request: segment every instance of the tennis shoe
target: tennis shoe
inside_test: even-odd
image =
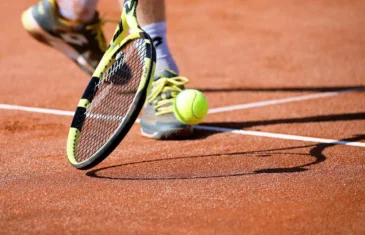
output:
[[[78,65],[84,71],[91,75],[101,59],[107,47],[104,35],[101,28],[103,23],[99,18],[98,13],[96,13],[93,19],[88,23],[77,23],[71,22],[61,17],[59,13],[57,4],[55,0],[43,0],[22,13],[22,23],[25,29],[37,40],[56,49],[64,54]]]
[[[193,130],[190,125],[186,125],[178,121],[175,116],[173,110],[173,106],[175,98],[181,91],[185,89],[184,85],[188,83],[188,79],[178,75],[174,72],[170,70],[165,70],[155,75],[147,100],[145,104],[140,123],[141,123],[141,132],[143,136],[155,139],[176,139],[187,138],[192,134]]]

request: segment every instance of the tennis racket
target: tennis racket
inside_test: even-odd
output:
[[[78,104],[68,135],[67,146],[67,154],[69,162],[78,169],[88,169],[95,166],[102,161],[113,151],[126,135],[137,118],[142,108],[151,84],[156,62],[155,48],[149,35],[142,30],[138,23],[136,11],[137,7],[137,0],[125,0],[120,22],[119,22],[109,46],[94,72],[90,81]]]

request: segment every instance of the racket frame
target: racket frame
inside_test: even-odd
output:
[[[115,31],[109,46],[94,72],[92,77],[86,89],[79,102],[69,131],[67,143],[67,156],[69,161],[75,168],[85,170],[93,167],[105,159],[119,144],[131,128],[138,116],[144,104],[153,79],[156,62],[156,54],[152,40],[139,26],[136,15],[136,11],[138,0],[125,0],[121,19]],[[144,59],[144,65],[140,82],[137,92],[122,122],[106,142],[90,157],[80,162],[76,161],[76,151],[77,141],[81,131],[78,127],[80,122],[84,122],[85,114],[87,107],[91,104],[98,85],[103,76],[103,72],[107,70],[108,66],[112,64],[118,52],[131,41],[137,39],[144,39],[146,48],[146,55]]]

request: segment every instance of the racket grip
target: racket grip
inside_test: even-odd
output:
[[[125,0],[124,3],[124,10],[126,14],[125,15],[127,23],[127,24],[131,30],[136,31],[138,31],[139,27],[138,21],[137,18],[137,10],[138,0]],[[123,14],[122,15],[123,17]]]

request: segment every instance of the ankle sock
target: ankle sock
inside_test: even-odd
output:
[[[59,12],[61,16],[68,20],[82,23],[86,23],[92,20],[95,14],[98,1],[99,0],[57,0],[57,4],[59,8]]]
[[[156,72],[154,73],[158,73],[162,71],[167,69],[172,70],[178,74],[179,74],[178,68],[176,63],[173,58],[168,46],[167,42],[166,33],[166,23],[167,22],[163,21],[162,22],[158,22],[147,25],[142,27],[150,36],[152,39],[156,49]]]

